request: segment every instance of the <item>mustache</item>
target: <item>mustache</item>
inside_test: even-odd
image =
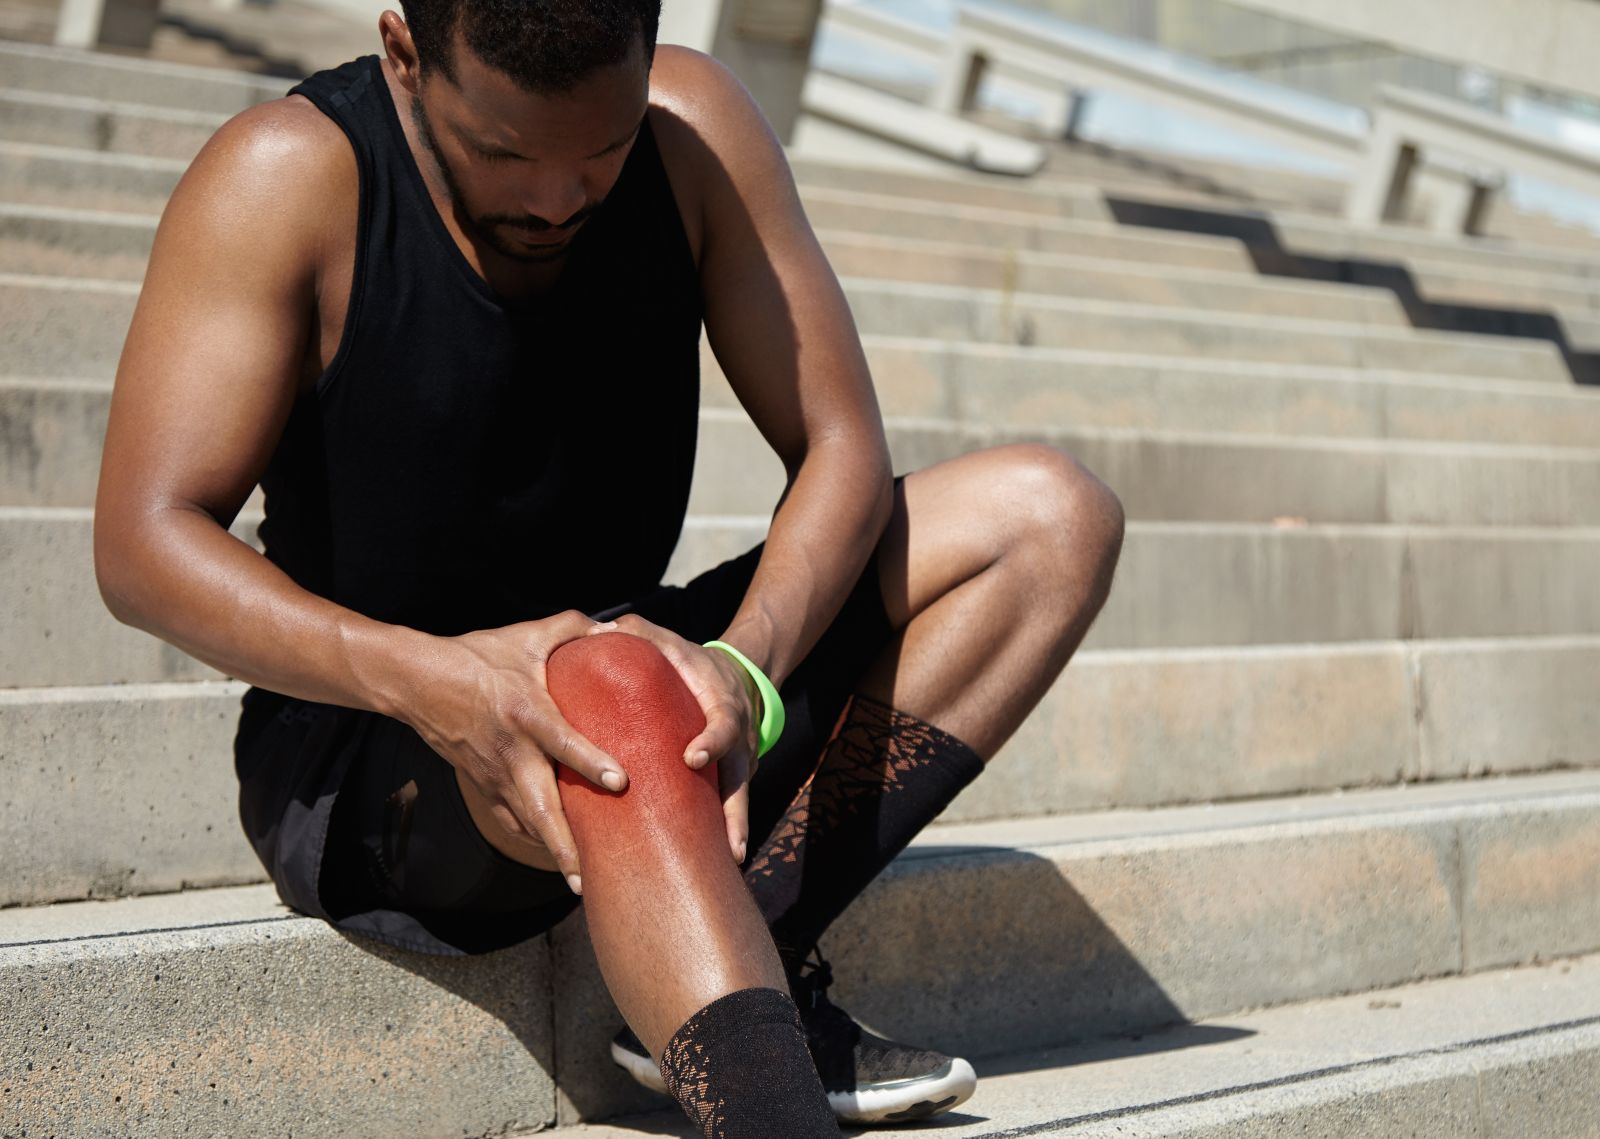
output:
[[[561,223],[553,223],[533,215],[488,215],[481,219],[482,223],[500,227],[523,230],[535,234],[542,234],[554,231],[570,231],[580,225],[596,212],[602,202],[595,202],[583,208]]]

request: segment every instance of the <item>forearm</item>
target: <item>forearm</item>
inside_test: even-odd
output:
[[[297,698],[398,715],[422,681],[422,674],[443,650],[444,641],[418,631],[375,621],[305,590],[254,549],[232,536],[204,511],[171,507],[155,511],[132,526],[97,522],[96,563],[103,597],[117,619],[151,633],[234,678]]]
[[[809,450],[774,517],[760,562],[741,606],[721,638],[742,650],[779,686],[808,653],[839,612],[882,535],[892,511],[892,473],[885,450],[861,445],[854,437],[842,436],[831,442],[818,443]]]

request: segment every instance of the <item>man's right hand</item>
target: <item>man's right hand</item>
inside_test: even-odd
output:
[[[520,849],[525,842],[543,845],[576,892],[581,892],[579,856],[560,802],[554,764],[561,763],[608,790],[619,791],[627,787],[627,775],[617,761],[591,743],[567,722],[548,695],[545,670],[549,656],[562,644],[584,636],[598,624],[574,609],[540,620],[466,634],[445,640],[445,650],[430,661],[414,702],[407,711],[406,721],[479,792],[495,825],[502,827]]]

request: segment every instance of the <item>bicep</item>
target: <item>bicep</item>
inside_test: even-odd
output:
[[[115,381],[96,512],[104,521],[130,520],[167,507],[200,508],[227,525],[249,494],[271,454],[294,399],[304,361],[314,298],[316,244],[291,164],[307,140],[272,123],[234,121],[208,143],[174,193],[161,222]]]

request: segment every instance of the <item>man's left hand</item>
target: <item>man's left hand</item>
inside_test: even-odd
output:
[[[703,647],[634,614],[626,614],[611,622],[594,626],[587,635],[618,631],[643,638],[657,647],[677,671],[701,706],[706,722],[704,730],[687,744],[683,759],[690,768],[697,770],[714,761],[718,762],[719,785],[730,848],[736,861],[742,864],[746,856],[749,833],[748,812],[748,784],[755,771],[758,741],[756,708],[759,696],[753,680],[739,663],[724,652]]]

